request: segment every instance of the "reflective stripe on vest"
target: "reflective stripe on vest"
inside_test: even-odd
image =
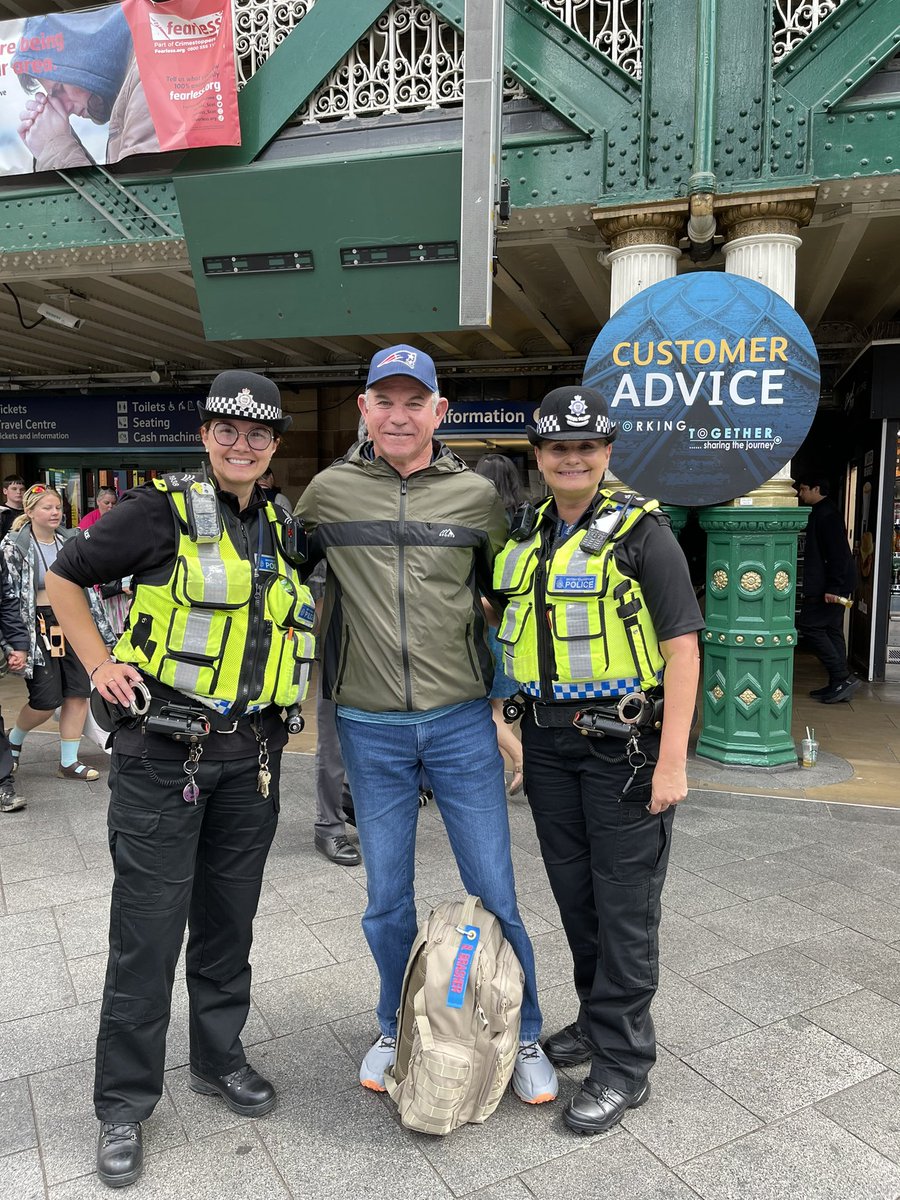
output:
[[[639,501],[631,508],[598,553],[587,553],[580,548],[587,530],[579,529],[555,548],[547,564],[544,596],[534,595],[536,570],[542,542],[542,527],[550,500],[538,510],[538,520],[533,536],[521,543],[509,542],[495,562],[494,588],[511,596],[498,632],[507,672],[520,682],[530,683],[540,678],[539,663],[538,620],[548,621],[553,659],[553,686],[587,682],[602,687],[636,675],[645,690],[656,686],[664,663],[639,583],[624,575],[616,564],[614,548],[647,513],[659,507],[656,501]],[[604,491],[594,514],[620,511],[624,506]]]
[[[188,533],[186,497],[182,492],[169,490],[165,480],[153,480],[158,489],[166,492],[178,518],[178,541],[168,578],[153,584],[137,579],[125,629],[114,650],[118,660],[132,663],[170,687],[227,712],[237,702],[239,711],[275,704],[287,706],[305,698],[315,641],[310,631],[316,614],[309,589],[301,584],[295,568],[282,556],[277,528],[281,523],[271,502],[260,512],[260,519],[268,521],[274,552],[275,571],[261,571],[242,554],[224,520],[222,536],[214,542],[193,542]]]

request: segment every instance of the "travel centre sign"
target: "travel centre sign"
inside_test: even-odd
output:
[[[819,395],[819,364],[813,338],[797,312],[770,288],[739,276],[715,272],[699,272],[675,277],[646,289],[620,308],[601,331],[588,356],[583,383],[602,392],[620,429],[612,452],[611,471],[631,488],[665,503],[695,506],[722,503],[748,493],[775,475],[790,459],[806,437],[815,414]]]
[[[19,398],[16,393],[8,393],[9,400],[0,404],[0,451],[12,453],[39,449],[70,452],[113,449],[145,452],[181,448],[190,450],[200,447],[199,429],[200,421],[195,397],[182,393],[133,396],[28,396]]]

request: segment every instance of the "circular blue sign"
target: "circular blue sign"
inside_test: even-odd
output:
[[[666,503],[693,506],[723,503],[750,492],[776,474],[791,458],[805,438],[815,415],[819,394],[819,364],[812,336],[797,312],[770,288],[740,276],[716,272],[696,272],[668,279],[642,291],[618,310],[600,332],[588,357],[582,382],[602,393],[620,430],[613,447],[611,471],[632,489]]]

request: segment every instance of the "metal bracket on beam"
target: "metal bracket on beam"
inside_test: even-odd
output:
[[[91,168],[87,168],[83,179],[79,180],[59,169],[56,173],[80,196],[127,240],[134,240],[137,233],[144,241],[148,233],[159,231],[168,237],[177,238],[181,236],[155,213],[138,199],[131,190],[126,187],[100,165],[95,163]],[[146,230],[146,219],[151,223],[151,230]]]

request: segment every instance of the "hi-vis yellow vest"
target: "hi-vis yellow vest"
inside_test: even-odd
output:
[[[138,577],[124,633],[113,650],[118,660],[134,664],[164,684],[224,712],[240,713],[272,704],[287,706],[305,698],[310,664],[314,651],[313,627],[315,612],[311,594],[281,551],[278,528],[280,521],[271,502],[259,515],[268,521],[275,552],[266,565],[274,569],[255,572],[251,558],[257,547],[238,549],[220,512],[221,537],[216,541],[193,541],[189,533],[186,494],[169,488],[167,480],[155,479],[155,487],[167,493],[177,517],[178,541],[172,568],[144,582]]]
[[[539,508],[534,533],[523,542],[509,541],[494,562],[493,588],[510,597],[497,635],[504,653],[504,670],[521,684],[529,684],[528,693],[549,700],[598,695],[619,695],[639,687],[645,691],[657,686],[664,663],[639,583],[623,574],[615,560],[614,548],[647,513],[658,508],[658,502],[603,489],[592,522],[626,511],[598,553],[585,552],[579,547],[587,532],[583,527],[555,547],[547,563],[541,564],[542,537],[550,500]],[[578,684],[595,684],[591,691],[579,689]]]

